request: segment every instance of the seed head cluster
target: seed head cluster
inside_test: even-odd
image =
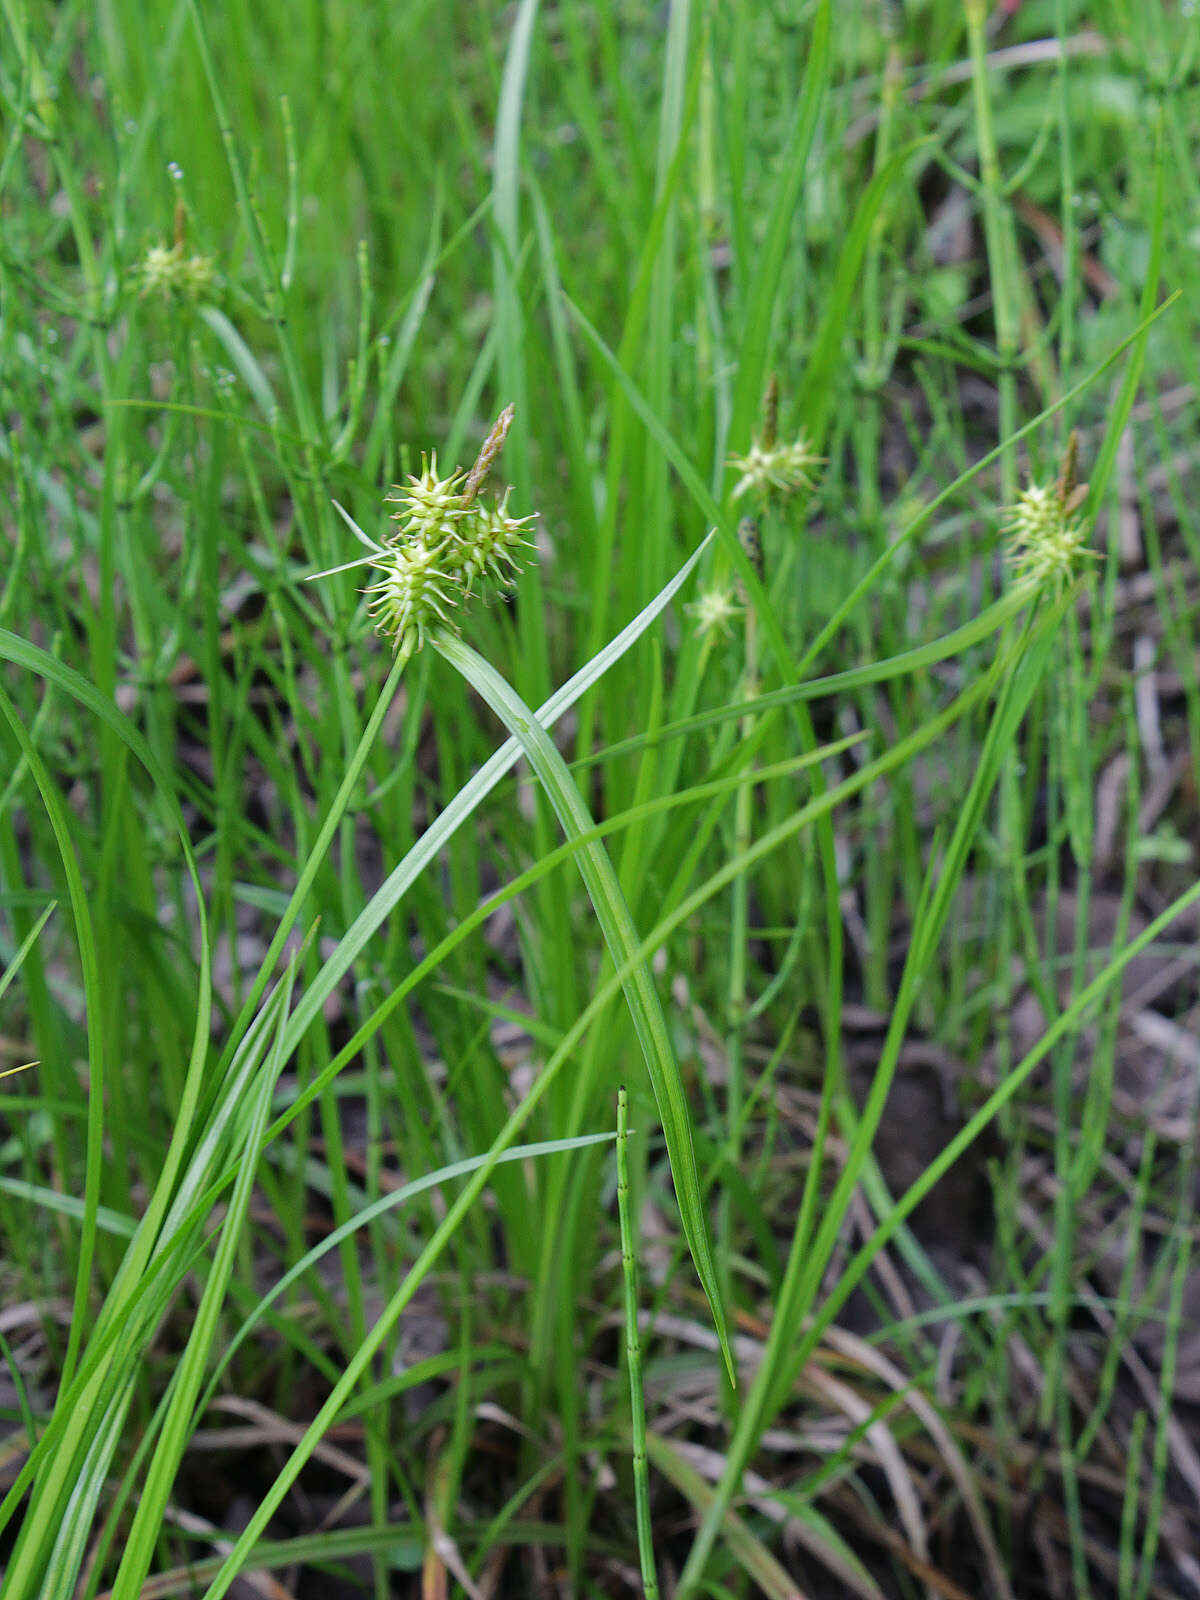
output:
[[[1079,573],[1087,561],[1096,558],[1096,553],[1086,547],[1087,525],[1075,512],[1074,502],[1080,491],[1064,495],[1062,483],[1046,488],[1032,483],[1019,494],[1004,526],[1008,537],[1008,558],[1017,576],[1058,593]]]
[[[531,546],[524,535],[534,517],[513,517],[508,510],[510,488],[497,503],[479,495],[488,469],[501,449],[514,412],[509,405],[491,431],[470,474],[457,470],[441,477],[435,453],[422,461],[422,471],[388,497],[396,529],[379,545],[369,542],[374,554],[368,561],[378,579],[364,590],[378,631],[394,639],[397,650],[421,648],[428,630],[436,625],[453,626],[450,612],[470,599],[477,582],[490,582],[502,590],[512,586],[520,569],[521,552]]]
[[[718,586],[704,591],[684,609],[694,619],[697,634],[702,637],[710,634],[723,637],[729,635],[732,622],[743,613],[743,608],[737,604],[733,593],[728,587]]]
[[[746,455],[731,457],[731,464],[742,473],[731,494],[734,502],[751,491],[764,502],[773,494],[786,495],[812,490],[822,462],[803,433],[791,443],[781,444],[766,434],[763,440],[755,439]]]
[[[212,293],[217,282],[213,260],[207,256],[187,252],[182,242],[178,241],[172,246],[158,244],[150,247],[140,264],[139,273],[142,296],[152,295],[171,302],[195,302]]]

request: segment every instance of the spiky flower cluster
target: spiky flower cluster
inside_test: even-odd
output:
[[[444,479],[439,476],[436,450],[427,461],[422,454],[422,470],[419,476],[410,476],[406,486],[395,486],[394,492],[386,497],[388,503],[400,508],[391,514],[399,526],[399,531],[391,536],[391,543],[411,534],[428,545],[454,536],[456,522],[462,514],[463,491],[466,475],[459,470]]]
[[[501,501],[494,506],[475,504],[470,539],[459,547],[460,571],[468,595],[476,578],[492,581],[502,588],[510,586],[520,570],[518,553],[530,543],[520,537],[521,531],[532,521],[532,517],[514,518],[509,514],[508,505],[511,489],[507,487]]]
[[[478,492],[512,422],[513,406],[507,407],[491,431],[470,474],[457,470],[440,477],[436,454],[422,461],[422,470],[387,498],[397,509],[391,514],[398,527],[378,544],[351,522],[351,529],[372,554],[348,565],[373,567],[378,580],[364,589],[378,631],[393,638],[397,650],[413,651],[423,645],[428,630],[436,626],[453,626],[449,612],[470,599],[477,580],[490,581],[502,589],[511,587],[520,569],[521,551],[531,546],[523,536],[534,517],[514,517],[508,512],[509,488],[497,504],[481,499]]]
[[[435,622],[452,625],[447,612],[457,604],[451,593],[452,579],[437,563],[437,554],[417,541],[391,544],[373,564],[382,575],[380,581],[365,588],[363,592],[368,598],[368,609],[378,631],[395,639],[398,649],[403,642],[416,649],[423,645],[425,630]]]
[[[1078,489],[1065,495],[1063,481],[1049,488],[1031,484],[1019,494],[1004,526],[1008,539],[1008,558],[1018,577],[1059,593],[1079,572],[1087,560],[1096,559],[1096,553],[1086,547],[1087,525],[1075,513],[1080,497]]]
[[[773,492],[784,495],[811,490],[815,484],[822,460],[802,433],[796,440],[789,444],[754,439],[747,455],[730,457],[731,462],[742,474],[731,493],[735,501],[752,491],[765,502]]]
[[[715,587],[701,593],[696,600],[685,606],[685,611],[695,620],[696,632],[702,638],[709,634],[725,636],[729,635],[731,622],[742,613],[743,608],[736,603],[732,591],[723,587]]]
[[[140,265],[139,272],[143,295],[156,295],[169,301],[195,301],[210,293],[215,285],[216,275],[212,259],[207,256],[187,253],[182,241],[170,246],[160,244],[150,247]]]

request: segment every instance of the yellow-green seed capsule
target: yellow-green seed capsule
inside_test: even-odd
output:
[[[364,590],[377,629],[392,638],[398,651],[419,649],[430,629],[454,627],[450,613],[470,600],[476,581],[489,581],[503,589],[511,588],[520,569],[522,550],[532,547],[524,535],[535,518],[513,516],[508,511],[509,489],[497,504],[477,494],[500,450],[514,414],[510,404],[493,427],[469,475],[456,470],[443,478],[439,472],[436,454],[422,460],[420,475],[412,476],[388,498],[397,508],[392,514],[397,527],[380,542],[367,535],[342,512],[370,555],[312,576],[327,576],[359,566],[371,568],[375,581]]]

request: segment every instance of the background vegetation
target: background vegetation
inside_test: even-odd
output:
[[[6,1596],[579,1594],[1175,1597],[1199,1592],[1195,1226],[1198,444],[1200,28],[1189,0],[845,0],[840,4],[230,4],[4,4],[0,58],[0,467],[6,487],[0,589],[0,1068],[0,1139],[0,1562]],[[357,571],[304,582],[361,554],[333,502],[380,538],[387,492],[431,452],[466,467],[507,402],[516,416],[492,484],[540,520],[518,594],[455,614],[494,688],[450,639],[405,661],[369,629]],[[1004,557],[1018,496],[1031,482],[1071,509],[1095,553],[1060,570]],[[823,461],[810,491],[735,496],[775,373],[779,438]],[[760,583],[736,531],[748,509],[764,554]],[[542,739],[502,684],[555,727]],[[633,1131],[615,1146],[619,1084]]]

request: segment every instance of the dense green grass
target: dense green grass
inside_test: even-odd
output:
[[[0,1072],[0,1174],[0,1563],[5,1598],[229,1593],[241,1573],[272,1571],[289,1595],[625,1594],[806,1595],[1175,1596],[1191,1590],[1200,1468],[1186,1428],[1200,1390],[1194,1236],[1197,673],[1200,21],[1168,0],[872,3],[465,6],[10,4],[0,54],[0,468],[7,484],[0,590]],[[373,633],[361,599],[360,551],[337,507],[378,540],[389,490],[429,454],[466,468],[507,403],[516,415],[491,485],[537,519],[537,552],[510,597],[492,588],[412,656]],[[1077,447],[1082,555],[1061,572],[1004,556],[1023,491],[1042,487],[1060,524]],[[743,493],[741,459],[770,432],[774,374],[780,443],[804,440],[810,481],[796,492]]]

